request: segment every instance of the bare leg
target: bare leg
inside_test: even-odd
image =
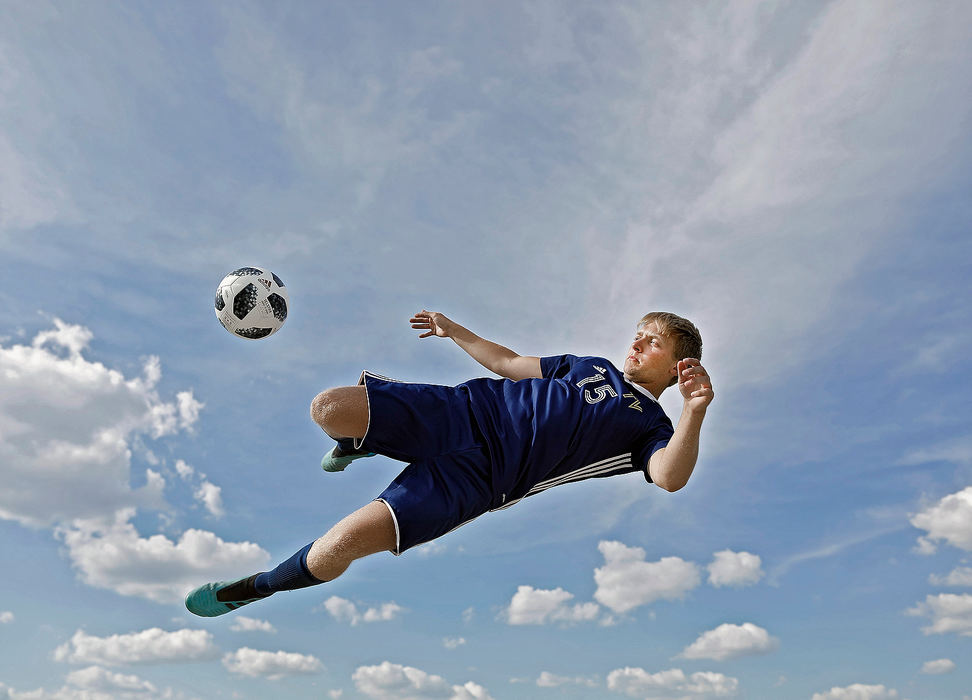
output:
[[[328,389],[316,396],[311,403],[311,417],[331,438],[364,438],[369,422],[369,410],[366,390],[363,385],[349,387],[341,387]]]
[[[379,501],[372,502],[344,518],[314,543],[307,555],[306,563],[311,575],[323,581],[330,581],[341,575],[354,560],[382,551],[394,551],[397,543],[394,519],[385,504]]]

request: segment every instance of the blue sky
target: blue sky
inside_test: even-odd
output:
[[[1,698],[546,698],[963,700],[972,688],[972,509],[970,242],[972,6],[964,2],[558,3],[3,3],[0,33],[0,383]],[[688,487],[671,495],[635,475],[568,485],[485,517],[424,548],[357,562],[342,579],[207,621],[186,613],[181,596],[197,583],[251,573],[283,559],[381,491],[403,465],[379,457],[336,476],[321,473],[317,462],[331,444],[307,416],[310,399],[324,387],[354,383],[363,368],[401,379],[451,384],[486,373],[449,341],[417,338],[406,322],[420,308],[434,309],[523,354],[599,354],[619,363],[638,317],[655,308],[690,316],[701,329],[717,396],[706,419],[699,465]],[[238,340],[220,328],[211,307],[215,286],[227,271],[248,264],[269,266],[288,286],[292,312],[281,332],[258,343]],[[679,400],[666,394],[661,404],[677,419]]]

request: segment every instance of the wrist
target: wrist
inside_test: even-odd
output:
[[[455,333],[456,324],[448,318],[443,317],[437,321],[437,325],[439,329],[443,331],[448,337],[453,337]]]
[[[700,421],[704,418],[707,410],[707,405],[695,405],[689,400],[685,400],[682,411],[682,416],[695,420]]]

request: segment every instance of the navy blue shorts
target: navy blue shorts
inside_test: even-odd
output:
[[[491,464],[484,439],[473,417],[467,390],[461,387],[399,382],[364,371],[360,382],[367,390],[370,420],[365,437],[356,442],[359,447],[409,464],[376,499],[387,505],[395,521],[397,540],[396,554],[445,534],[486,512],[494,505]]]

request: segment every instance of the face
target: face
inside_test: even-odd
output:
[[[660,333],[655,323],[649,323],[638,328],[628,349],[623,368],[626,379],[635,383],[659,385],[664,388],[675,374],[675,368],[677,364],[672,341]]]

